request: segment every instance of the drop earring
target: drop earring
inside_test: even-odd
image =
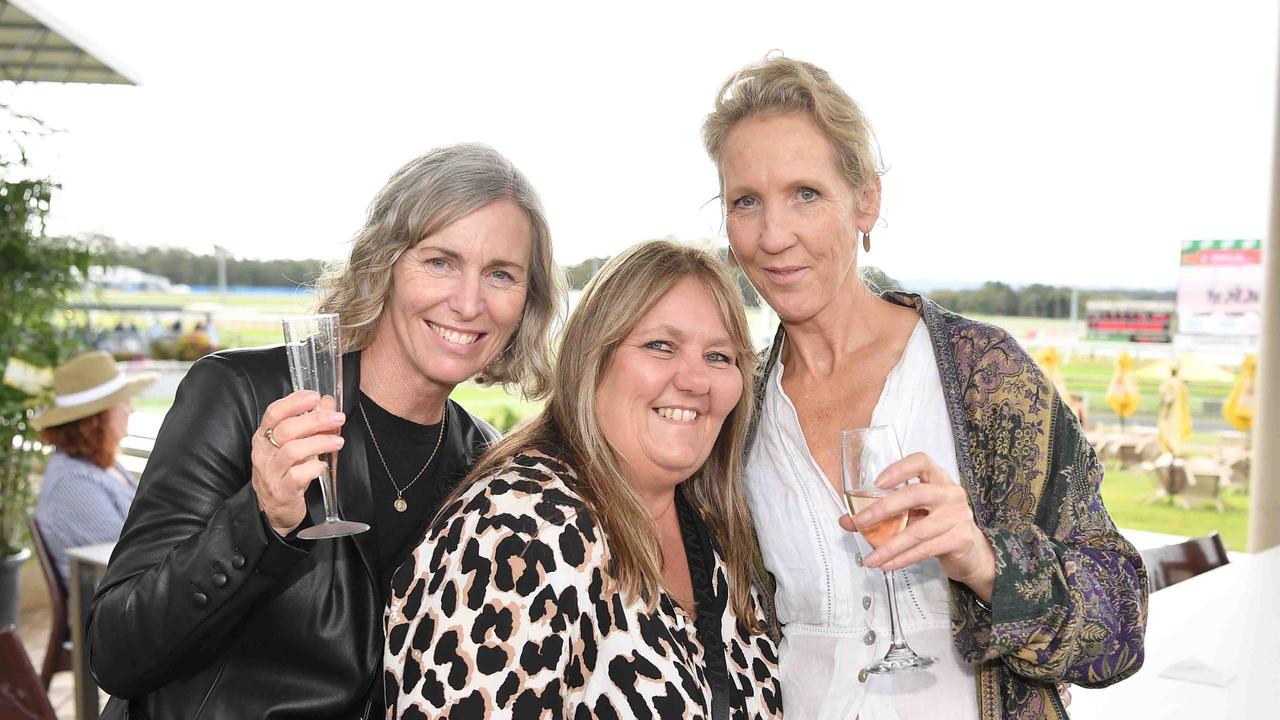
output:
[[[869,252],[871,248],[871,242],[870,231],[865,231],[867,232],[863,232],[862,243],[863,248],[865,252]]]

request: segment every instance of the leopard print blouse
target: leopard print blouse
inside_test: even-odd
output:
[[[653,612],[609,589],[606,539],[582,500],[564,480],[574,478],[572,469],[544,455],[520,454],[493,475],[477,483],[443,513],[408,561],[397,570],[387,611],[384,681],[388,718],[570,718],[574,720],[633,718],[710,718],[711,695],[704,654],[692,619],[664,593]],[[724,606],[721,631],[736,720],[780,718],[781,708],[776,647],[765,634],[752,634],[732,615],[726,565],[716,551],[713,590],[714,606]]]

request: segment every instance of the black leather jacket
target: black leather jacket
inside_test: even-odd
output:
[[[90,608],[86,638],[93,673],[101,687],[115,697],[103,716],[160,720],[294,718],[312,720],[365,718],[382,667],[383,607],[375,582],[378,549],[374,532],[339,539],[289,544],[272,532],[258,508],[251,484],[250,440],[268,404],[292,392],[284,349],[277,347],[215,353],[195,363],[177,391],[175,403],[165,419],[120,538]],[[340,509],[344,518],[373,523],[364,434],[359,423],[346,422],[338,474]],[[445,451],[465,455],[468,468],[498,433],[451,402]],[[354,408],[359,385],[359,353],[344,356],[344,409]],[[310,520],[320,522],[325,516],[318,482],[306,492]]]

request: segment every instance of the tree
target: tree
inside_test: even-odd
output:
[[[216,285],[218,280],[217,259],[215,254],[198,255],[184,248],[136,247],[118,244],[103,236],[95,236],[104,241],[103,256],[113,264],[129,266],[151,274],[163,276],[172,282],[190,285]],[[324,262],[314,259],[301,259],[247,260],[234,258],[227,261],[227,276],[229,285],[252,286],[282,286],[294,284],[302,285],[310,283],[320,274]]]
[[[1018,300],[1017,293],[1006,283],[988,281],[980,288],[972,292],[970,299],[972,306],[964,311],[985,315],[1009,316],[1018,314]]]
[[[94,254],[84,242],[46,236],[44,222],[56,184],[47,179],[13,179],[26,164],[24,154],[18,162],[0,162],[0,265],[0,364],[14,358],[38,367],[52,367],[76,352],[80,343],[57,320],[67,294],[86,276]],[[7,384],[0,384],[0,557],[6,557],[22,548],[26,521],[33,504],[31,478],[38,468],[39,454],[32,445],[36,435],[29,423],[40,400],[38,394]]]

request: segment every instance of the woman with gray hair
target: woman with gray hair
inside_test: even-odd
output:
[[[318,282],[319,310],[339,314],[343,340],[344,408],[359,416],[350,422],[313,393],[292,392],[285,352],[280,346],[213,353],[196,363],[185,378],[162,428],[112,560],[90,610],[87,643],[96,680],[113,696],[106,717],[364,718],[380,703],[381,612],[388,599],[391,574],[415,547],[440,503],[498,433],[448,398],[456,386],[470,379],[518,387],[530,398],[545,393],[550,374],[548,333],[564,292],[553,265],[548,227],[538,198],[525,177],[500,154],[482,145],[456,145],[432,151],[402,167],[376,196],[346,263],[327,272]],[[372,525],[371,532],[332,540],[304,541],[297,532],[323,517],[317,456],[338,450],[343,516]]]

